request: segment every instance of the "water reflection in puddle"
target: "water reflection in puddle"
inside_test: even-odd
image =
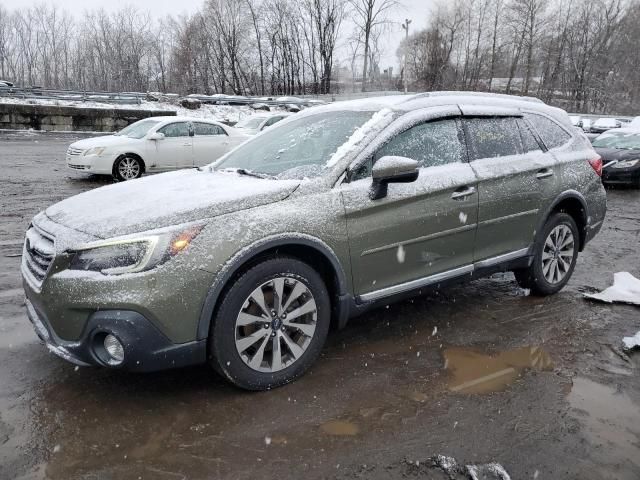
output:
[[[444,350],[445,368],[452,374],[448,385],[450,391],[465,393],[485,393],[502,389],[515,380],[523,369],[532,368],[539,370],[549,370],[553,368],[553,364],[549,355],[539,347],[525,347],[500,353],[496,355],[489,355],[465,348],[453,347]]]
[[[352,422],[341,420],[331,420],[321,425],[320,428],[323,432],[330,435],[339,436],[354,436],[358,434],[359,430],[358,426]]]

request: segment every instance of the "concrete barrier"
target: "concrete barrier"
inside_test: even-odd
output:
[[[124,109],[81,108],[77,107],[23,104],[0,104],[0,129],[29,129],[47,131],[80,131],[111,132],[119,130],[138,120],[154,116],[176,116],[176,111]]]

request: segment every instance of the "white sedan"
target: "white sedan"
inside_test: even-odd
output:
[[[121,181],[139,178],[144,172],[158,172],[206,165],[216,160],[249,137],[233,128],[214,121],[185,117],[168,116],[166,117],[152,117],[133,123],[116,134],[85,139],[71,144],[67,151],[66,158],[67,167],[74,170],[92,174],[113,175],[115,179]]]
[[[265,129],[286,118],[292,114],[285,112],[275,114],[256,114],[249,116],[237,123],[234,127],[239,131],[248,135],[256,135]]]

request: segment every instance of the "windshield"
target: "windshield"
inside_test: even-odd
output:
[[[593,145],[595,147],[610,148],[640,150],[640,133],[617,133],[605,133],[594,140]]]
[[[255,129],[259,127],[262,122],[267,118],[265,117],[249,117],[245,119],[244,119],[236,124],[235,127],[238,128],[242,128]]]
[[[151,128],[160,123],[160,120],[149,119],[145,119],[134,123],[128,126],[114,135],[121,136],[125,136],[131,138],[139,139],[144,137],[148,132]]]
[[[323,173],[323,169],[336,151],[352,136],[355,131],[371,118],[374,112],[368,111],[333,111],[300,117],[272,128],[232,151],[213,167],[217,170],[228,169],[241,169],[282,179],[297,179],[317,177]]]

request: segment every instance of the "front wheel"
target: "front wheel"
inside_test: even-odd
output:
[[[551,295],[561,290],[570,279],[576,264],[579,246],[579,235],[577,226],[573,218],[565,213],[555,213],[547,221],[540,235],[534,244],[534,257],[531,266],[526,269],[518,270],[514,272],[517,281],[524,288],[529,288],[534,294],[543,295]]]
[[[303,374],[318,357],[328,334],[331,308],[330,298],[321,276],[310,266],[294,258],[286,257],[276,257],[265,260],[249,269],[236,279],[224,295],[214,321],[209,340],[209,348],[212,366],[234,384],[247,390],[264,390],[280,386],[290,382]]]
[[[129,155],[124,155],[119,157],[114,164],[113,173],[114,178],[118,181],[126,181],[142,177],[143,169],[142,163],[139,158]]]

